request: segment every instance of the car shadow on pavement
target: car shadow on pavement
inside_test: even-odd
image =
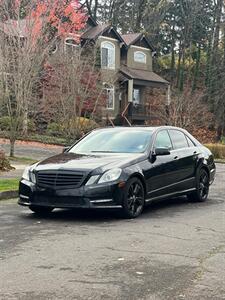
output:
[[[81,222],[96,223],[110,221],[110,222],[123,220],[123,215],[121,209],[55,209],[52,213],[40,216],[33,213],[23,215],[23,219],[24,218],[35,220],[45,219],[59,222]],[[209,202],[203,203],[192,203],[185,197],[173,198],[169,199],[151,203],[150,205],[146,206],[142,214],[138,219],[157,218],[162,218],[168,216],[168,212],[172,216],[177,213],[179,213],[186,210],[199,208],[200,209],[202,205],[207,205],[205,204]],[[124,221],[131,221],[133,220],[128,220],[124,219]]]

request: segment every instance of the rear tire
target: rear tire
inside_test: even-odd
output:
[[[35,206],[31,205],[33,206],[29,206],[29,209],[33,212],[39,215],[46,215],[51,213],[52,212],[54,208],[41,206]]]
[[[138,217],[142,212],[144,207],[145,201],[145,192],[141,181],[137,178],[131,178],[127,183],[124,191],[123,210],[124,217],[132,219]]]
[[[187,195],[188,199],[193,202],[204,202],[207,200],[209,192],[209,176],[206,170],[201,168],[197,177],[197,187],[196,191],[192,192],[192,193]]]

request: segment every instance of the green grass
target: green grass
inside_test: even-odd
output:
[[[0,192],[6,191],[17,190],[18,190],[19,180],[20,179],[0,179]]]
[[[206,144],[205,146],[210,149],[213,154],[215,159],[221,160],[225,160],[225,145],[221,144]]]

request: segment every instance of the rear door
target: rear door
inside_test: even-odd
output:
[[[175,189],[179,191],[187,190],[193,188],[195,184],[195,171],[197,158],[197,154],[198,148],[193,145],[189,145],[191,141],[188,141],[188,137],[180,130],[173,129],[169,129],[169,134],[172,142],[173,148],[172,153],[174,158],[176,162],[176,172],[174,173],[174,177],[176,181]]]

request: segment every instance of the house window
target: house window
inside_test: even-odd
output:
[[[73,54],[71,53],[76,53],[79,48],[80,48],[79,45],[76,40],[70,37],[65,39],[65,43],[64,48],[65,48],[65,52],[69,53]]]
[[[141,97],[140,93],[140,89],[134,89],[133,92],[133,103],[137,105],[140,104]]]
[[[102,68],[116,69],[115,68],[115,45],[109,42],[102,42],[101,47],[101,64]]]
[[[145,53],[140,51],[136,51],[135,53],[134,51],[134,61],[137,62],[142,63],[146,63],[146,55]]]
[[[113,110],[114,108],[114,86],[112,85],[107,85],[106,83],[105,87],[106,97],[106,108],[109,109]]]

